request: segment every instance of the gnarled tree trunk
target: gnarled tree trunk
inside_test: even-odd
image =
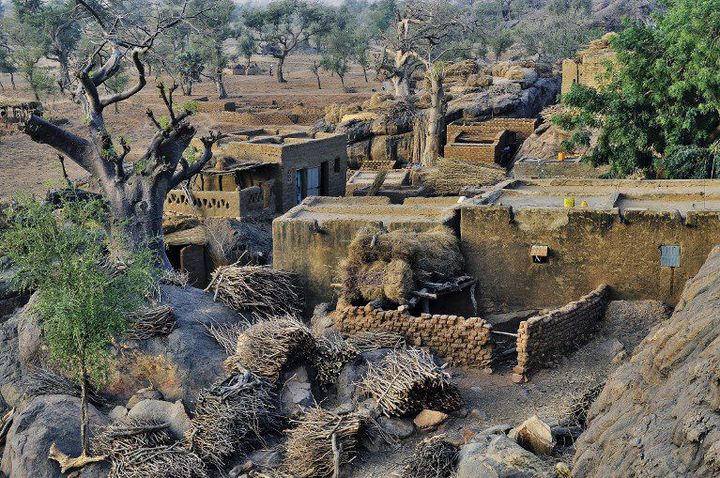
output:
[[[279,83],[286,83],[287,81],[284,76],[284,71],[283,71],[286,55],[281,56],[277,57],[277,70],[276,75],[278,84]]]
[[[431,88],[431,106],[427,111],[427,120],[425,132],[426,138],[423,150],[421,162],[425,166],[430,166],[434,165],[438,157],[442,155],[443,138],[445,130],[446,101],[443,82],[445,74],[441,71],[432,70],[428,72]]]

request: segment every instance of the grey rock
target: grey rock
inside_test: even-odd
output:
[[[380,349],[373,351],[365,352],[361,354],[352,362],[343,367],[338,377],[337,384],[337,399],[341,404],[346,402],[355,403],[361,398],[358,384],[362,379],[367,371],[368,367],[368,363],[374,363],[380,360],[392,350],[388,349]]]
[[[135,405],[129,412],[127,417],[148,420],[154,420],[168,424],[168,430],[172,437],[178,440],[182,440],[191,426],[191,422],[181,401],[173,403],[159,400],[144,400]]]
[[[458,458],[456,478],[550,478],[553,474],[551,466],[540,459],[511,440],[504,434],[494,435],[478,435],[468,444],[461,447]]]
[[[108,416],[112,422],[116,422],[125,419],[128,415],[128,409],[123,406],[116,406],[109,412]]]
[[[51,444],[55,443],[60,451],[71,456],[78,456],[81,451],[79,422],[80,410],[80,400],[74,397],[63,395],[45,395],[33,399],[24,410],[16,416],[9,431],[0,469],[8,478],[58,478],[62,476],[58,464],[54,461],[48,460],[48,455]],[[107,424],[107,418],[90,405],[88,409],[91,433]],[[107,476],[106,464],[85,467],[81,476],[89,478],[98,478]]]
[[[282,381],[283,384],[280,391],[280,409],[282,414],[292,418],[301,416],[307,408],[312,407],[315,402],[312,392],[312,388],[307,369],[303,366],[299,366],[283,374]]]
[[[403,439],[410,437],[415,431],[415,427],[411,419],[380,417],[377,421],[383,431],[398,438]]]
[[[316,306],[313,312],[313,314],[310,320],[310,326],[313,334],[317,337],[321,337],[333,331],[334,329],[334,323],[332,319],[329,315],[333,308],[331,304],[327,303],[321,303]]]
[[[265,469],[270,469],[279,467],[282,463],[283,458],[281,452],[276,449],[260,449],[252,452],[247,455],[247,459],[251,461],[256,468]]]
[[[144,400],[164,400],[163,394],[156,390],[152,387],[147,387],[139,390],[129,399],[126,405],[126,409],[131,409],[140,402]]]

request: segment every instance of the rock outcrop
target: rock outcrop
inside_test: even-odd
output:
[[[460,448],[456,478],[496,477],[501,478],[548,478],[554,475],[549,468],[548,464],[510,439],[504,434],[483,434],[475,437],[471,442]]]
[[[680,476],[718,476],[720,472],[720,361],[720,321],[717,314],[720,309],[720,247],[716,247],[695,278],[689,281],[672,317],[656,326],[635,350],[635,354],[610,376],[605,387],[589,412],[589,427],[578,440],[573,473],[576,477],[636,476],[653,477]]]

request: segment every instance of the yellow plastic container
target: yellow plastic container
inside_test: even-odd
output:
[[[588,206],[588,202],[583,200],[580,205],[581,208],[587,208]]]
[[[561,162],[566,160],[566,153],[564,152],[559,152],[557,156],[558,161],[562,161]]]
[[[564,207],[568,208],[572,208],[575,207],[575,198],[571,197],[565,197],[564,200]]]

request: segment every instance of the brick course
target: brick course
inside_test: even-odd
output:
[[[530,374],[543,367],[551,361],[572,351],[589,340],[599,325],[599,321],[603,319],[611,291],[607,285],[601,285],[591,293],[574,302],[543,315],[533,317],[521,323],[518,332],[517,343],[518,363],[514,369],[513,381],[526,381]]]
[[[428,346],[455,366],[491,367],[494,345],[490,332],[492,328],[489,323],[480,318],[474,317],[467,318],[453,315],[437,315],[423,314],[419,317],[412,316],[408,312],[399,310],[385,311],[374,309],[370,305],[363,307],[347,307],[336,312],[334,318],[335,324],[342,332],[351,333],[365,331],[392,331],[404,336],[408,342],[416,346]]]

